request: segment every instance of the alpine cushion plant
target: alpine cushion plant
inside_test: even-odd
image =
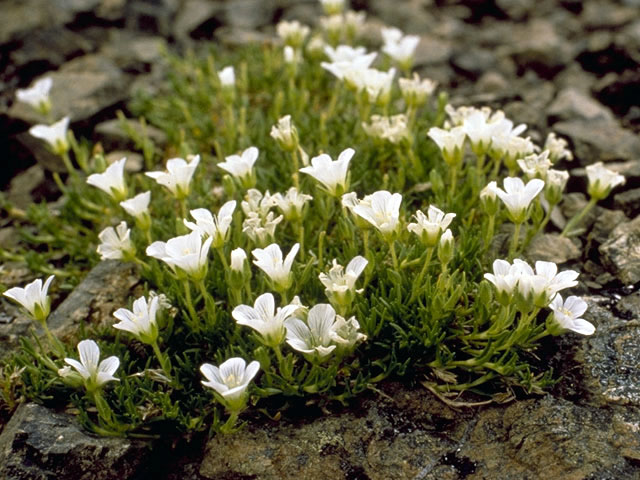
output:
[[[86,323],[79,362],[70,357],[74,346],[51,343],[53,352],[46,356],[26,347],[21,366],[43,366],[44,383],[25,375],[26,390],[35,396],[49,390],[71,396],[86,426],[105,434],[154,433],[171,425],[178,433],[196,430],[232,431],[246,409],[255,407],[273,417],[297,398],[326,405],[347,400],[386,378],[421,379],[439,396],[456,397],[467,391],[488,397],[505,390],[543,391],[554,379],[534,358],[542,337],[566,333],[591,334],[583,303],[569,291],[578,284],[578,272],[525,256],[527,243],[546,228],[553,208],[561,202],[568,175],[561,167],[571,156],[562,140],[550,135],[542,148],[523,135],[527,126],[514,124],[498,109],[447,106],[445,93],[435,97],[436,83],[409,71],[416,40],[392,29],[386,32],[382,54],[355,44],[362,16],[343,10],[345,2],[322,2],[337,17],[321,19],[322,31],[310,32],[300,24],[281,24],[279,45],[246,46],[232,52],[213,49],[203,56],[171,57],[171,78],[155,98],[140,96],[131,108],[168,135],[172,159],[151,153],[144,173],[124,174],[124,158],[108,167],[100,155],[82,160],[76,147],[71,152],[82,168],[65,188],[79,230],[93,223],[92,242],[102,258],[132,262],[145,283],[127,305],[117,307],[107,328]],[[48,282],[4,293],[22,304],[38,322],[46,323]],[[624,180],[595,166],[591,170],[589,194],[595,204]],[[55,138],[54,149],[61,157],[69,154],[72,135]],[[294,49],[295,69],[285,62],[284,46]],[[495,241],[497,235],[513,235],[508,250]],[[407,71],[397,80],[391,60]],[[100,363],[97,340],[110,357]],[[84,386],[86,399],[71,391]]]

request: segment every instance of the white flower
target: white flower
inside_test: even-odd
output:
[[[273,196],[267,190],[264,194],[256,189],[249,189],[245,195],[244,199],[241,203],[241,207],[246,216],[252,213],[256,213],[262,217],[266,216],[269,212],[271,208],[275,206],[276,202]]]
[[[127,188],[124,177],[124,171],[126,160],[126,156],[121,159],[114,162],[102,173],[97,173],[89,175],[86,180],[88,184],[96,187],[102,190],[111,196],[117,201],[121,201],[125,199],[127,195]]]
[[[419,36],[411,35],[404,36],[402,32],[395,28],[382,28],[381,32],[384,43],[382,51],[399,63],[406,69],[410,68],[413,61],[414,54],[420,40]]]
[[[563,159],[569,161],[573,160],[573,156],[572,152],[568,148],[568,143],[565,139],[557,137],[555,133],[551,132],[548,135],[545,141],[544,150],[549,150],[550,154],[549,157],[552,162],[555,163]]]
[[[203,242],[199,232],[193,232],[189,234],[172,238],[166,242],[158,241],[151,244],[146,250],[147,255],[156,258],[165,262],[173,269],[176,267],[195,280],[200,280],[206,275],[207,265],[207,257],[213,238],[210,237]]]
[[[298,49],[303,43],[310,31],[309,27],[300,23],[298,20],[294,20],[292,21],[280,21],[276,26],[276,31],[278,35],[283,41],[287,45]]]
[[[336,304],[342,306],[349,306],[354,298],[354,294],[358,292],[355,288],[355,283],[368,264],[367,259],[361,256],[355,256],[347,265],[346,270],[342,265],[338,264],[336,259],[333,260],[332,267],[327,274],[323,273],[319,273],[319,279],[325,287],[325,293],[330,300],[335,301]]]
[[[239,411],[245,406],[246,400],[246,391],[250,382],[256,375],[260,368],[259,362],[253,360],[248,366],[243,358],[234,357],[229,359],[222,363],[219,367],[206,363],[201,366],[200,370],[207,380],[201,382],[206,386],[213,389],[221,396],[224,403],[227,408],[232,411]]]
[[[259,245],[264,245],[270,241],[273,241],[275,233],[276,226],[285,218],[281,215],[276,217],[274,212],[268,212],[264,217],[255,212],[250,212],[242,223],[242,232],[246,234],[253,242]]]
[[[49,93],[53,83],[52,79],[49,76],[36,81],[30,88],[24,89],[18,89],[16,92],[16,96],[19,101],[27,104],[44,114],[48,113],[51,107]]]
[[[402,200],[402,196],[398,193],[391,194],[389,191],[379,191],[367,196],[353,208],[353,213],[361,217],[377,228],[388,241],[398,229],[399,225],[399,211]]]
[[[159,306],[159,296],[153,296],[148,303],[146,297],[141,297],[134,301],[133,306],[133,311],[123,308],[116,310],[113,314],[116,319],[121,321],[113,325],[114,328],[129,332],[142,342],[147,344],[152,345],[156,342],[158,335],[158,327],[156,321],[156,316]]]
[[[442,234],[439,240],[438,253],[438,258],[442,265],[446,265],[453,258],[454,252],[454,240],[453,235],[450,229],[446,229]]]
[[[496,195],[502,200],[506,207],[511,219],[514,223],[521,223],[525,221],[527,216],[527,210],[531,202],[542,190],[544,186],[544,181],[537,179],[532,179],[525,185],[521,178],[514,177],[508,177],[504,179],[504,191],[496,186],[495,191]]]
[[[345,6],[345,0],[319,0],[326,15],[331,15],[338,14],[342,12]]]
[[[301,56],[297,52],[292,46],[286,45],[283,50],[283,57],[284,63],[290,65],[294,65],[301,62],[302,60]]]
[[[605,167],[602,162],[597,162],[597,163],[587,166],[586,171],[588,179],[588,192],[591,197],[600,200],[605,198],[608,196],[612,189],[619,185],[623,185],[626,181],[625,177]]]
[[[334,49],[332,46],[325,46],[324,51],[332,62],[322,62],[321,66],[340,80],[344,79],[345,75],[352,70],[368,69],[377,56],[376,52],[367,53],[365,47],[352,47],[348,45],[340,45]]]
[[[270,133],[270,136],[277,141],[281,148],[286,151],[294,151],[298,146],[298,133],[296,127],[291,122],[291,115],[286,115],[279,119],[277,124],[272,126]]]
[[[499,207],[496,193],[498,188],[496,181],[490,181],[481,191],[479,195],[482,204],[487,214],[491,215],[495,215],[497,212]]]
[[[346,33],[348,39],[352,41],[362,32],[365,25],[366,17],[365,11],[360,11],[348,10],[344,13],[343,20],[343,27]]]
[[[48,143],[54,152],[59,155],[66,153],[70,147],[67,137],[67,133],[70,117],[66,116],[57,122],[49,126],[45,125],[35,125],[30,128],[29,132],[31,135]]]
[[[494,134],[498,128],[499,122],[503,117],[502,112],[496,112],[493,117],[488,117],[485,111],[475,110],[465,117],[462,123],[462,127],[468,138],[476,155],[483,154],[488,151]]]
[[[400,78],[398,81],[402,95],[407,105],[417,107],[425,103],[435,90],[438,83],[427,78],[421,79],[418,73],[414,73],[412,78]]]
[[[339,41],[346,27],[345,22],[345,17],[340,14],[335,14],[328,16],[321,16],[319,20],[322,29],[326,32],[329,42],[333,44]]]
[[[185,160],[181,158],[173,158],[168,160],[166,166],[168,172],[163,172],[157,171],[144,173],[149,177],[155,179],[157,183],[164,186],[169,189],[174,196],[179,199],[183,199],[187,197],[189,193],[190,183],[196,168],[200,160],[200,155],[191,155]]]
[[[589,322],[581,318],[587,309],[587,303],[580,298],[575,296],[569,296],[564,302],[562,297],[559,293],[548,307],[553,311],[553,319],[561,331],[570,330],[583,335],[592,335],[595,331],[595,327]],[[553,327],[550,330],[555,334]]]
[[[409,138],[410,134],[408,126],[408,120],[405,114],[399,114],[389,117],[377,115],[372,115],[370,124],[363,122],[362,126],[366,134],[372,137],[388,141],[393,144],[397,144]]]
[[[358,92],[365,91],[369,102],[376,102],[381,105],[388,103],[390,96],[391,87],[396,70],[393,68],[386,72],[371,68],[359,68],[346,71],[344,75],[344,81]]]
[[[416,211],[415,217],[418,223],[410,223],[407,227],[408,231],[416,234],[427,247],[434,247],[437,243],[441,233],[447,229],[453,219],[457,214],[451,213],[446,214],[435,206],[429,205],[426,217],[421,210]]]
[[[341,152],[336,161],[333,161],[330,156],[326,154],[322,154],[311,159],[311,166],[301,168],[300,171],[313,177],[324,186],[328,193],[336,197],[341,196],[348,188],[348,179],[347,177],[349,164],[355,152],[353,148],[348,148]]]
[[[283,255],[280,246],[274,243],[268,246],[264,249],[255,249],[251,252],[255,259],[253,263],[261,269],[271,280],[279,291],[287,290],[291,285],[292,281],[291,269],[294,259],[300,248],[300,243],[295,243],[283,261]]]
[[[236,82],[234,67],[232,66],[228,66],[218,71],[218,76],[220,84],[223,88],[230,88],[235,86],[235,80]]]
[[[85,387],[89,392],[93,392],[104,384],[110,381],[120,381],[112,375],[119,368],[120,361],[117,356],[112,356],[100,361],[100,349],[94,340],[83,340],[78,343],[77,347],[79,354],[80,361],[69,358],[65,358],[65,362],[76,370],[83,380]]]
[[[101,243],[96,249],[102,260],[109,259],[115,259],[129,261],[135,254],[135,248],[130,238],[130,230],[124,220],[116,228],[110,227],[105,228],[98,236]]]
[[[219,167],[226,171],[231,175],[241,181],[242,185],[248,188],[255,184],[255,175],[253,167],[259,155],[259,149],[253,146],[246,149],[239,155],[232,155],[225,157],[225,161],[218,163],[218,167]]]
[[[534,305],[541,308],[548,306],[551,301],[559,291],[577,285],[578,272],[569,270],[558,273],[556,264],[552,262],[537,261],[535,264],[535,271],[525,262],[519,259],[514,259],[514,266],[519,274],[517,290],[521,297],[521,300],[524,305]]]
[[[338,314],[332,328],[331,339],[337,345],[339,349],[350,350],[358,343],[366,340],[367,336],[359,331],[360,325],[356,318],[352,317],[347,320]]]
[[[288,221],[294,221],[302,218],[302,210],[306,202],[313,199],[313,196],[301,193],[294,187],[290,187],[284,196],[280,193],[276,193],[271,197],[277,206],[282,212]]]
[[[549,159],[549,151],[545,150],[540,154],[533,154],[525,157],[525,158],[517,160],[518,165],[528,178],[539,178],[546,181],[547,172],[553,164]]]
[[[147,214],[148,214],[148,207],[150,202],[151,194],[150,190],[145,192],[141,193],[130,199],[120,202],[120,204],[125,211],[130,215],[136,218],[140,218]]]
[[[286,334],[286,330],[283,323],[300,308],[296,305],[287,305],[276,309],[274,297],[271,293],[266,293],[259,296],[256,300],[253,307],[245,305],[239,305],[233,310],[232,315],[238,324],[247,326],[257,331],[262,338],[265,345],[273,347],[280,345],[285,338]]]
[[[309,310],[306,323],[298,318],[290,318],[285,322],[287,343],[294,349],[303,353],[314,356],[321,359],[329,355],[337,346],[331,343],[335,334],[333,329],[336,318],[336,313],[332,306],[328,304],[317,304]]]
[[[243,272],[247,258],[246,252],[241,248],[237,248],[231,251],[231,260],[230,267],[232,271],[239,272]]]
[[[447,130],[436,127],[431,127],[428,132],[428,136],[437,144],[441,151],[445,162],[449,165],[457,165],[461,163],[463,159],[464,145],[466,134],[464,128],[460,126]]]
[[[520,275],[521,271],[516,265],[512,265],[507,261],[500,259],[498,259],[493,262],[493,273],[485,273],[484,278],[490,282],[496,287],[497,293],[497,301],[503,305],[508,305],[513,298]]]
[[[212,244],[213,248],[221,248],[225,243],[229,229],[233,219],[233,213],[236,207],[236,201],[232,200],[227,202],[221,207],[217,216],[211,214],[209,210],[203,208],[195,209],[190,211],[191,216],[196,220],[195,224],[184,219],[184,224],[191,230],[200,234],[200,236],[213,238]]]
[[[50,300],[47,294],[50,285],[54,277],[53,274],[46,279],[43,286],[42,280],[38,279],[28,284],[24,288],[18,287],[13,287],[4,292],[3,295],[15,301],[24,307],[33,319],[41,323],[45,322],[50,312]]]

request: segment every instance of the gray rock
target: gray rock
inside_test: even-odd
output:
[[[558,95],[548,108],[547,114],[552,121],[577,119],[611,121],[614,117],[610,110],[599,103],[586,93],[574,88],[566,88],[558,93]]]
[[[417,67],[436,64],[446,62],[448,62],[452,54],[452,47],[450,42],[430,35],[421,35],[419,43],[414,56],[414,65]]]
[[[55,413],[44,407],[33,403],[28,403],[20,406],[0,435],[0,476],[6,480],[96,480],[131,479],[148,455],[148,449],[145,443],[126,439],[91,436],[82,430],[73,416]]]
[[[584,2],[584,9],[582,13],[582,18],[584,25],[587,29],[614,29],[619,28],[633,21],[638,19],[638,12],[637,8],[617,5],[611,2],[597,1]]]
[[[184,41],[189,39],[190,34],[207,21],[213,18],[214,16],[223,11],[223,5],[217,2],[213,2],[206,0],[187,0],[179,11],[173,24],[173,34],[179,40]]]
[[[369,10],[387,25],[401,26],[402,29],[408,33],[419,33],[429,31],[438,23],[430,13],[422,2],[416,1],[390,2],[386,0],[373,0],[369,2]]]
[[[598,161],[623,160],[634,160],[640,157],[640,138],[632,132],[621,127],[616,122],[587,121],[581,120],[555,123],[553,128],[560,135],[567,137],[571,140],[575,156],[583,166]]]
[[[234,47],[257,43],[273,43],[276,37],[254,30],[229,27],[225,27],[227,26],[216,29],[215,34],[216,39],[226,46],[230,47]]]
[[[277,6],[274,0],[235,0],[232,2],[226,2],[224,18],[227,25],[235,28],[252,30],[272,23],[275,15]]]
[[[622,223],[630,221],[629,220],[625,213],[619,210],[611,210],[598,207],[595,217],[597,217],[589,234],[589,239],[594,241],[599,244],[603,244],[608,240],[611,233],[616,227]]]
[[[162,62],[162,52],[167,49],[167,43],[164,38],[157,36],[151,36],[135,34],[128,32],[115,30],[110,33],[109,41],[101,48],[100,53],[104,55],[115,62],[120,69],[129,71],[145,72],[153,62]]]
[[[542,235],[537,235],[531,242],[526,252],[527,257],[532,261],[548,261],[558,263],[564,263],[568,261],[580,258],[582,254],[581,250],[575,245],[571,239],[563,237],[558,234],[544,234]]]
[[[72,19],[72,13],[67,10],[58,8],[57,2],[45,0],[5,0],[2,5],[2,20],[0,23],[0,44],[4,44],[22,34],[41,28],[45,26],[49,27],[62,24]]]
[[[523,25],[514,25],[511,38],[515,40],[509,48],[512,56],[520,67],[535,70],[545,77],[551,76],[565,66],[574,56],[573,47],[557,33],[555,26],[550,21],[542,19],[535,19]]]
[[[614,206],[622,210],[626,215],[633,216],[639,212],[640,212],[640,188],[634,188],[614,195]]]
[[[11,180],[7,194],[7,199],[15,207],[25,210],[34,202],[31,192],[40,185],[41,185],[45,178],[44,170],[38,163],[17,175]]]
[[[169,37],[171,33],[173,20],[180,6],[180,0],[138,0],[136,1],[127,1],[125,7],[125,16],[127,28],[131,30],[140,30]]]
[[[617,278],[625,285],[632,284],[640,281],[640,215],[631,221],[619,224],[610,234],[608,240],[598,248],[605,263],[612,267]]]
[[[496,61],[495,53],[490,50],[482,48],[472,48],[456,54],[451,60],[452,65],[458,70],[464,74],[475,80],[480,77],[481,74],[495,69]]]

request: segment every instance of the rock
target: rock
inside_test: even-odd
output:
[[[447,62],[450,58],[452,54],[452,47],[450,42],[428,35],[421,35],[419,43],[414,56],[414,65],[417,67]]]
[[[224,23],[233,28],[252,30],[272,23],[276,12],[276,4],[274,0],[235,0],[232,2],[225,2]]]
[[[604,262],[614,269],[614,273],[621,282],[626,285],[633,284],[640,281],[640,215],[631,221],[619,224],[610,234],[608,240],[598,248]]]
[[[640,355],[640,348],[637,339],[640,334],[640,324],[637,319],[627,320],[612,314],[606,306],[610,304],[610,300],[604,297],[585,297],[589,307],[584,317],[597,327],[593,335],[584,339],[576,355],[580,365],[582,381],[585,391],[584,400],[590,404],[600,406],[626,405],[636,407],[640,406],[640,365],[637,361]]]
[[[100,112],[126,99],[129,79],[116,65],[113,61],[103,55],[91,54],[74,59],[62,66],[60,70],[49,74],[53,81],[53,86],[51,91],[52,107],[51,117],[58,119],[66,115],[71,115],[73,121],[86,120]],[[42,122],[41,116],[34,112],[30,107],[19,102],[15,102],[8,113],[10,117],[30,123],[37,123]]]
[[[490,71],[483,74],[479,79],[475,86],[477,91],[480,92],[492,93],[508,95],[510,94],[510,85],[504,76],[497,72]]]
[[[57,335],[62,337],[74,333],[80,324],[85,325],[89,323],[111,325],[111,315],[116,309],[126,305],[132,289],[139,281],[134,265],[125,263],[115,260],[105,260],[95,266],[84,279],[58,307],[49,317],[48,324],[51,330]]]
[[[589,235],[589,239],[601,244],[605,243],[608,239],[612,231],[620,224],[629,221],[629,219],[621,210],[611,210],[598,207],[597,212],[596,219],[592,229]]]
[[[148,455],[148,447],[144,442],[118,438],[91,436],[82,430],[75,417],[64,414],[55,413],[40,405],[29,403],[20,406],[0,435],[0,476],[6,480],[46,480],[55,478],[57,480],[92,480],[131,479]]]
[[[219,13],[223,11],[222,4],[205,0],[187,0],[178,13],[173,26],[173,33],[176,38],[181,41],[188,40],[193,33],[201,29],[204,24],[215,17]]]
[[[558,263],[564,263],[570,260],[574,260],[580,258],[582,254],[581,251],[569,238],[563,237],[558,234],[545,234],[534,237],[526,252],[527,257],[532,261],[546,261]]]
[[[133,141],[122,127],[122,122],[118,119],[113,119],[99,123],[94,129],[94,142],[100,142],[106,151],[135,149],[136,147]],[[128,126],[141,136],[147,136],[154,144],[160,148],[164,148],[167,142],[167,137],[165,133],[157,128],[147,124],[143,126],[140,122],[132,119],[128,119]]]
[[[15,207],[25,210],[34,202],[31,192],[41,185],[45,178],[44,171],[40,165],[36,164],[23,172],[15,176],[11,181],[6,199]]]
[[[495,54],[490,50],[482,48],[473,48],[465,50],[453,56],[451,62],[454,68],[465,75],[474,80],[478,79],[484,72],[495,70],[496,61]]]
[[[374,15],[388,25],[400,26],[406,33],[419,33],[427,31],[431,31],[433,26],[437,24],[434,18],[427,10],[422,2],[414,1],[394,2],[390,2],[386,0],[371,0],[368,6],[373,15]]]
[[[614,117],[610,110],[602,105],[587,94],[574,88],[566,88],[558,93],[558,95],[548,108],[547,114],[550,119],[551,123],[560,120],[569,120],[576,119],[591,120],[612,121]]]
[[[143,155],[137,152],[124,150],[114,150],[105,155],[105,159],[108,165],[125,157],[127,159],[125,167],[125,171],[133,173],[142,171],[144,164],[144,160]]]
[[[56,25],[60,25],[72,19],[72,13],[67,10],[59,8],[58,2],[43,0],[9,0],[3,2],[2,11],[2,20],[0,23],[0,45],[4,44],[20,35],[24,33],[33,31],[45,26],[50,27]]]
[[[518,65],[524,69],[532,69],[544,78],[551,78],[573,58],[574,53],[570,44],[558,34],[555,27],[550,21],[542,19],[535,19],[523,25],[514,24],[511,37],[515,40],[509,49],[512,56]]]
[[[535,10],[536,4],[535,0],[496,0],[496,6],[512,19],[518,21],[522,20],[527,17],[529,13]]]
[[[118,67],[123,70],[129,72],[143,73],[149,70],[152,63],[161,62],[163,58],[163,53],[167,48],[167,43],[165,39],[159,36],[137,35],[129,32],[116,30],[110,33],[108,42],[101,48],[100,53],[113,60]]]
[[[566,122],[561,122],[554,124],[553,128],[558,134],[569,138],[573,145],[573,152],[582,165],[587,165],[599,161],[622,160],[634,160],[640,157],[640,138],[632,132],[621,127],[616,122],[587,121],[583,120],[574,120]]]
[[[623,297],[617,302],[616,307],[616,314],[620,317],[627,320],[631,320],[635,318],[640,318],[640,292],[637,291],[629,295]]]
[[[632,216],[640,212],[640,188],[634,188],[614,195],[614,206],[622,210],[626,215]]]
[[[585,2],[582,14],[582,18],[584,25],[588,30],[603,29],[615,29],[620,28],[638,18],[638,12],[637,8],[621,6],[611,2],[597,1]]]
[[[216,29],[215,34],[215,38],[227,47],[236,47],[249,44],[262,43],[273,43],[276,38],[267,34],[248,29],[243,29],[228,27],[227,26]]]
[[[131,30],[139,30],[168,37],[171,33],[171,27],[174,17],[180,6],[180,0],[139,0],[126,2],[125,15],[126,23],[126,27]]]

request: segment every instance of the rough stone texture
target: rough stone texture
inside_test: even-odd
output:
[[[553,119],[566,120],[577,118],[588,120],[613,120],[613,114],[605,107],[585,93],[574,88],[566,88],[560,92],[556,98],[548,108],[547,115]]]
[[[144,442],[115,438],[96,437],[89,435],[81,429],[74,416],[55,413],[40,405],[30,403],[20,406],[0,435],[0,477],[6,480],[100,480],[126,479],[131,477],[148,456],[148,448]]]
[[[596,122],[580,120],[556,123],[553,128],[559,135],[570,138],[575,156],[584,166],[597,161],[622,160],[633,160],[640,157],[640,138],[632,132],[623,128],[612,122]]]
[[[593,225],[593,227],[589,233],[589,239],[601,244],[605,243],[608,240],[611,233],[617,226],[624,222],[628,222],[629,218],[621,210],[611,210],[602,208],[598,208],[596,221]]]
[[[582,254],[581,250],[569,239],[556,234],[546,234],[542,235],[537,235],[531,242],[525,254],[533,261],[541,260],[542,261],[549,261],[557,263],[561,263],[580,258]]]
[[[640,215],[631,221],[619,224],[611,233],[606,243],[600,246],[599,250],[603,257],[604,262],[613,269],[615,275],[625,285],[632,284],[640,281]]]
[[[633,216],[635,214],[640,211],[640,188],[635,188],[614,195],[614,203],[615,207],[619,209],[629,216]]]

